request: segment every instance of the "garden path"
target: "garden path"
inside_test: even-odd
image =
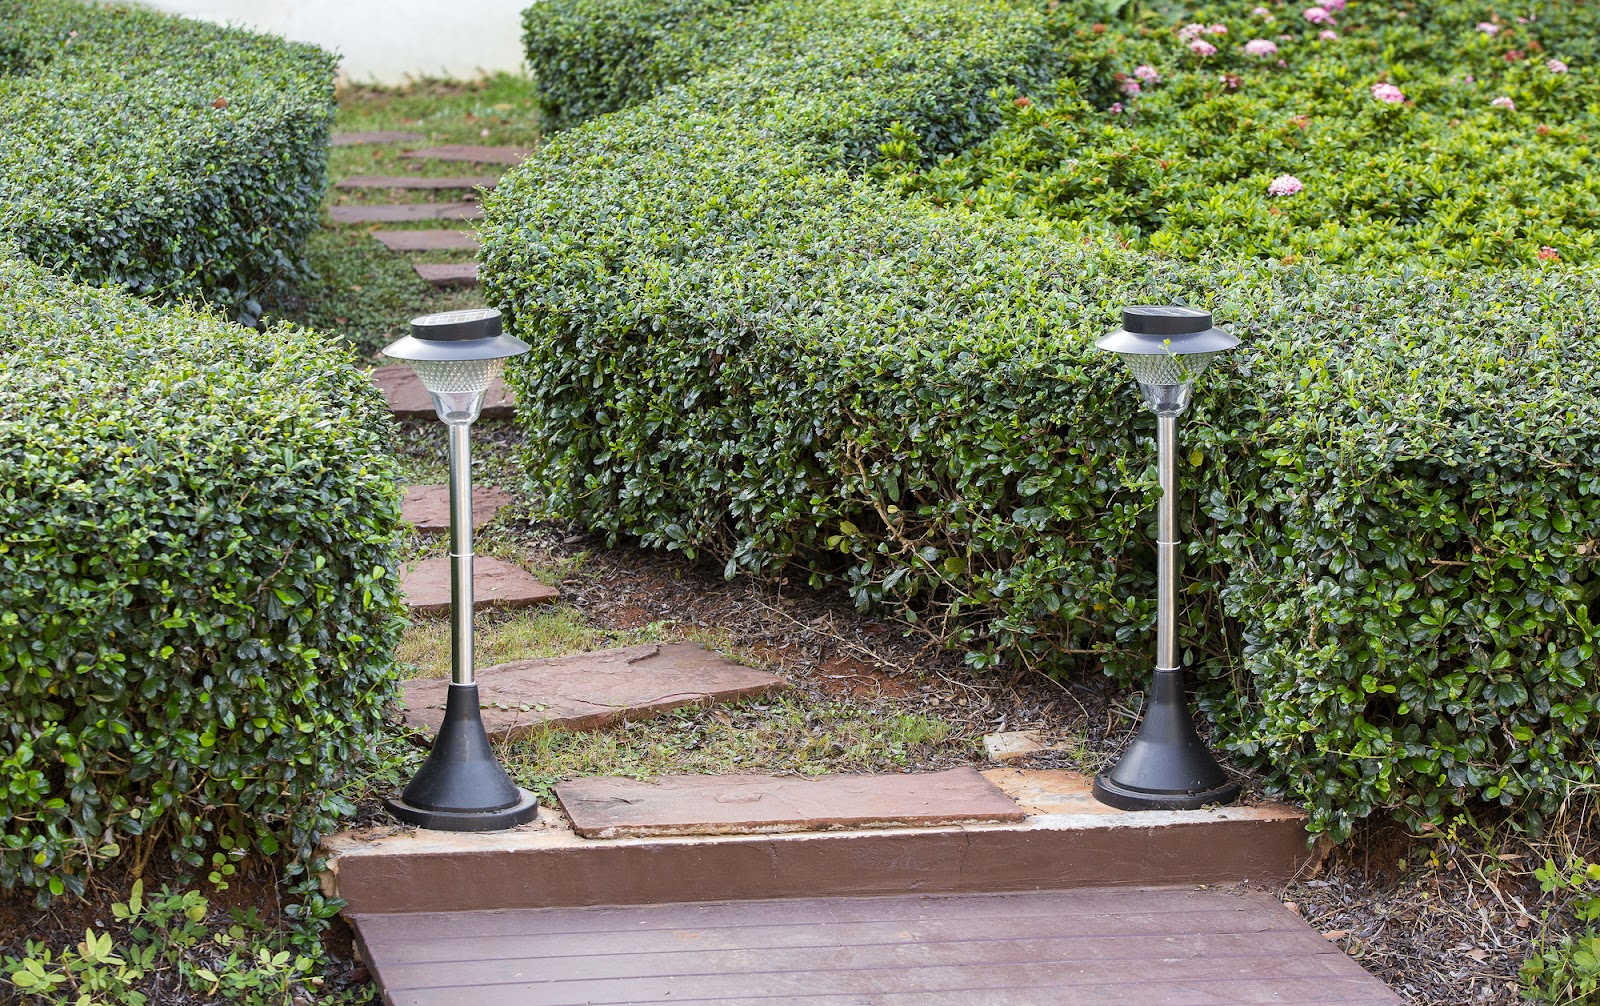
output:
[[[1308,865],[1302,816],[1281,805],[1134,816],[1097,804],[1077,773],[1004,769],[981,774],[969,767],[937,773],[802,778],[744,775],[577,779],[556,786],[561,812],[547,806],[536,823],[500,836],[444,835],[389,829],[333,837],[327,886],[343,899],[372,973],[389,1004],[711,1002],[1089,1004],[1398,1003],[1396,996],[1271,896],[1194,889],[1200,884],[1285,880]],[[672,642],[501,664],[480,670],[486,727],[502,741],[547,728],[589,730],[690,705],[729,702],[782,690],[787,683],[691,643]],[[482,607],[537,604],[560,596],[515,565],[480,556],[475,577]],[[476,219],[476,202],[464,200],[334,208],[337,223]],[[404,584],[414,612],[448,609],[449,560],[435,556],[409,566]],[[429,419],[432,405],[407,367],[379,367],[373,375],[397,417]],[[444,193],[493,186],[494,178],[385,176],[346,178],[339,187]],[[373,235],[392,251],[474,250],[478,243],[468,230],[378,230]],[[412,486],[404,515],[422,535],[449,527],[445,486]],[[443,679],[405,682],[406,722],[426,735],[437,727]],[[407,153],[479,163],[517,163],[521,150],[456,146]],[[436,284],[477,285],[474,263],[416,263],[417,274]],[[475,523],[490,523],[511,497],[488,487],[475,494]],[[508,418],[512,396],[496,385],[484,417]],[[1140,883],[1184,886],[1081,891],[1080,886]]]

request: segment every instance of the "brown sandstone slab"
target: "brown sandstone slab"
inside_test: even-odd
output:
[[[615,777],[579,779],[558,784],[556,794],[579,836],[601,839],[671,835],[740,834],[887,827],[922,827],[974,822],[1019,822],[1027,817],[1020,806],[975,770],[965,767],[935,774],[835,775],[814,778],[747,775],[721,776],[675,776],[646,781]]]
[[[372,378],[385,395],[392,413],[399,418],[416,419],[436,418],[436,413],[429,396],[410,366],[399,364],[375,368],[371,373]],[[510,419],[514,412],[514,397],[497,376],[490,385],[481,414],[482,419]]]
[[[561,597],[558,590],[539,581],[518,566],[491,557],[479,556],[474,559],[474,610],[494,608],[519,608],[553,601]],[[409,609],[417,614],[441,614],[449,612],[451,605],[451,571],[449,557],[435,557],[407,566],[403,571],[401,584]]]
[[[371,131],[369,132],[350,132],[334,133],[330,138],[330,145],[335,147],[392,143],[414,143],[426,139],[422,134],[396,131]]]
[[[441,219],[468,220],[482,219],[482,209],[478,203],[469,201],[452,201],[428,203],[373,205],[347,205],[330,207],[329,212],[333,222],[344,224],[410,222]]]
[[[436,287],[474,287],[479,285],[478,267],[476,263],[414,263],[413,268],[418,276]]]
[[[407,488],[402,508],[402,517],[418,531],[424,533],[445,533],[450,528],[450,499],[448,485],[414,485]],[[511,494],[494,487],[475,487],[473,491],[473,525],[476,530],[491,521],[502,508],[515,501]]]
[[[512,165],[520,164],[532,152],[526,148],[453,144],[407,151],[404,156],[411,157],[477,163],[492,163]]]
[[[359,175],[345,178],[335,184],[337,188],[350,189],[397,189],[420,190],[494,188],[498,180],[496,176],[438,177],[410,176],[371,176]]]
[[[477,676],[485,726],[491,737],[506,740],[544,727],[573,730],[594,729],[617,721],[646,718],[685,706],[741,699],[787,688],[781,678],[736,663],[696,644],[672,643],[616,648],[570,657],[512,662],[484,668]],[[438,729],[449,684],[447,679],[413,679],[403,683],[407,725],[433,733]]]
[[[471,231],[432,229],[428,230],[398,230],[389,229],[372,232],[374,237],[392,251],[476,250],[480,243]]]

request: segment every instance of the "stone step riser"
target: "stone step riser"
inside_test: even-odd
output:
[[[967,894],[1124,885],[1278,883],[1296,875],[1313,859],[1301,816],[1285,807],[1266,807],[1200,811],[1034,815],[1023,822],[917,829],[595,840],[579,838],[549,807],[541,810],[541,826],[484,836],[421,832],[386,836],[340,835],[328,843],[334,864],[323,880],[326,891],[347,901],[349,913],[436,912],[894,894]]]

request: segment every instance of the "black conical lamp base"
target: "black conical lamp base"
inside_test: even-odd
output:
[[[1231,781],[1196,733],[1187,703],[1181,670],[1156,670],[1150,700],[1138,732],[1113,769],[1094,778],[1093,795],[1104,804],[1126,810],[1185,810],[1233,802],[1241,792],[1238,784]]]
[[[431,830],[466,832],[505,830],[535,819],[539,805],[533,794],[514,785],[494,757],[481,718],[477,685],[450,685],[444,718],[427,760],[403,791],[384,800],[386,808],[401,821]]]

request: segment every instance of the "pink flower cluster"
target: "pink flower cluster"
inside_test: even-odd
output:
[[[1262,19],[1268,23],[1271,23],[1276,20],[1274,16],[1269,9],[1263,6],[1257,6],[1252,10],[1253,15]]]
[[[1323,41],[1336,41],[1340,37],[1334,30],[1324,29],[1318,33],[1318,38]]]
[[[1133,74],[1134,77],[1148,84],[1154,85],[1160,83],[1161,77],[1158,71],[1153,67],[1147,64],[1141,64],[1134,69]]]
[[[1491,22],[1481,22],[1476,25],[1477,30],[1487,35],[1492,36],[1496,35],[1500,30],[1500,26]]]
[[[1344,11],[1347,5],[1347,0],[1323,0],[1321,5],[1326,9],[1332,12],[1340,12]]]
[[[1306,9],[1303,13],[1304,19],[1313,24],[1331,24],[1335,23],[1332,15],[1325,6],[1313,6]]]
[[[1126,79],[1121,82],[1120,88],[1123,92],[1130,97],[1139,95],[1142,91],[1142,87],[1139,81],[1134,79]]]
[[[1553,73],[1567,73],[1569,68],[1567,64],[1558,59],[1550,59],[1546,65],[1548,70]]]
[[[1185,43],[1191,43],[1206,34],[1217,35],[1223,35],[1228,33],[1227,27],[1222,24],[1205,25],[1196,23],[1192,23],[1184,26],[1178,30],[1178,39]]]
[[[1200,39],[1195,39],[1189,43],[1189,48],[1198,55],[1205,56],[1213,55],[1217,52],[1217,48],[1210,43]]]
[[[1537,258],[1542,261],[1553,261],[1561,259],[1558,251],[1550,246],[1542,246],[1537,254]]]
[[[1285,174],[1274,179],[1268,186],[1268,196],[1287,196],[1301,192],[1304,187],[1301,181],[1294,176]]]
[[[1401,103],[1406,99],[1400,88],[1390,83],[1378,83],[1371,86],[1372,97],[1379,101],[1391,104]]]
[[[1253,39],[1245,44],[1244,50],[1248,55],[1259,58],[1273,56],[1278,53],[1278,46],[1271,41],[1263,39]]]
[[[1490,104],[1494,107],[1510,110],[1515,110],[1515,105],[1513,99],[1507,96],[1500,96],[1493,99]]]

